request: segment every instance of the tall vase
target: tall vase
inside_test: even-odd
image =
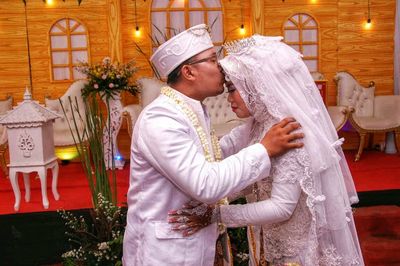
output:
[[[112,96],[114,97],[107,100],[104,96],[104,101],[108,108],[109,113],[106,125],[103,130],[104,159],[105,161],[106,169],[113,169],[112,158],[114,158],[114,167],[117,169],[122,169],[124,165],[125,161],[120,154],[118,149],[117,140],[117,136],[119,132],[122,122],[122,106],[120,94],[119,94]]]

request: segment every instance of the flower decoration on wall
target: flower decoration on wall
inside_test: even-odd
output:
[[[92,94],[99,94],[101,98],[107,98],[105,99],[113,98],[122,91],[126,91],[134,95],[136,95],[138,91],[138,87],[136,85],[132,85],[129,80],[137,70],[132,61],[126,64],[116,63],[111,63],[111,59],[109,57],[105,57],[102,62],[94,65],[90,65],[87,63],[81,63],[77,68],[80,72],[86,75],[89,82],[82,91],[82,96],[85,98]]]

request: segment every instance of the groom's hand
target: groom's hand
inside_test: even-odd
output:
[[[305,145],[301,142],[294,141],[304,137],[304,133],[295,133],[293,132],[301,127],[299,123],[297,123],[295,119],[291,117],[287,117],[278,123],[271,127],[271,128],[265,135],[261,141],[261,143],[266,149],[270,157],[273,157],[281,155],[291,149],[303,147],[301,146]]]

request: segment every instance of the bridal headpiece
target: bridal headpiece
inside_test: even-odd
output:
[[[227,54],[235,54],[245,52],[251,48],[252,47],[259,47],[274,44],[272,43],[280,42],[283,38],[279,36],[270,37],[257,35],[253,35],[253,36],[243,39],[226,42],[223,46]]]

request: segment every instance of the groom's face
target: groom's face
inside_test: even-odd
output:
[[[219,65],[217,56],[213,47],[197,55],[193,59],[189,64],[195,69],[196,73],[196,81],[198,89],[204,98],[217,95],[223,93],[223,86],[224,78]]]

